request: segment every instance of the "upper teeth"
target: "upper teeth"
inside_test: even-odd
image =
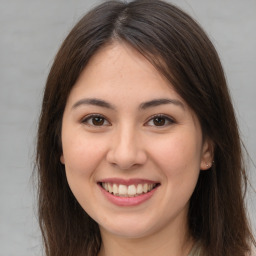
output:
[[[110,193],[115,194],[113,195],[124,197],[132,197],[146,193],[152,190],[156,185],[157,184],[150,184],[144,183],[146,184],[131,185],[127,186],[122,184],[108,183],[103,182],[102,185],[103,188]]]

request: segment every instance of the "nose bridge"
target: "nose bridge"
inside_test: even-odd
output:
[[[119,135],[117,139],[117,151],[121,154],[122,152],[125,153],[130,156],[135,155],[135,154],[137,150],[137,139],[138,135],[137,135],[134,127],[123,126],[120,130]]]
[[[146,155],[143,149],[140,136],[140,132],[138,130],[134,125],[122,124],[116,130],[113,135],[113,139],[108,156],[108,160],[113,164],[117,165],[121,169],[128,169],[136,165],[140,165],[144,163],[146,159]]]

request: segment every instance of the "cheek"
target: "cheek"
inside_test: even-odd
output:
[[[151,148],[151,152],[152,158],[158,167],[162,171],[164,175],[172,186],[173,189],[177,189],[182,188],[185,186],[193,187],[197,181],[200,170],[201,146],[201,141],[199,136],[193,136],[189,133],[183,133],[173,136],[169,136],[163,140],[156,140],[156,143],[154,143],[154,147]]]
[[[160,141],[151,149],[155,151],[155,153],[154,154],[158,160],[159,163],[165,163],[171,167],[176,167],[185,168],[185,170],[188,165],[195,165],[200,166],[200,162],[201,150],[200,143],[190,138],[182,137],[184,138],[176,137],[168,140]]]
[[[86,137],[83,135],[75,134],[71,137],[69,136],[65,138],[65,133],[63,139],[63,154],[65,162],[65,169],[68,183],[71,190],[77,200],[85,211],[87,212],[87,210],[94,209],[91,199],[94,195],[94,191],[92,189],[95,185],[95,175],[96,175],[98,166],[100,165],[104,158],[104,153],[105,149],[102,140],[96,139],[91,139],[91,137]]]
[[[163,184],[166,189],[164,202],[168,202],[166,206],[170,212],[173,211],[179,212],[182,209],[187,205],[196,185],[200,171],[200,148],[200,139],[198,140],[189,136],[175,136],[175,138],[171,138],[162,142],[158,144],[154,147],[154,161],[157,167],[157,169],[161,171],[165,178]]]
[[[75,175],[85,176],[92,175],[92,174],[104,157],[105,147],[105,143],[99,138],[95,139],[90,136],[84,136],[74,133],[74,137],[73,135],[72,138],[63,136],[63,153],[67,175],[69,172]]]

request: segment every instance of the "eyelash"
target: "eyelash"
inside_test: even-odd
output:
[[[175,120],[172,118],[166,115],[162,114],[159,114],[155,115],[149,118],[149,120],[145,123],[149,125],[147,126],[160,127],[165,127],[171,125],[175,123]],[[158,117],[158,119],[162,119],[164,120],[164,124],[162,125],[158,125],[152,124],[153,125],[148,124],[151,122],[155,122],[153,121],[157,119]],[[166,123],[167,121],[167,125]]]
[[[146,126],[159,127],[165,127],[175,123],[175,120],[172,118],[163,114],[158,114],[149,118],[147,122],[145,124]],[[81,122],[84,124],[87,124],[88,126],[97,127],[107,126],[111,126],[110,122],[102,115],[100,114],[91,114],[83,118]],[[162,119],[161,121],[165,122],[164,123],[159,125],[154,124],[150,124],[150,122],[153,122],[157,120],[155,119]],[[93,122],[96,118],[100,119],[101,122],[97,125],[94,123]],[[107,121],[107,125],[106,123]],[[167,125],[166,123],[167,121]]]
[[[84,124],[86,124],[93,127],[109,126],[111,125],[109,121],[102,115],[98,114],[91,114],[89,115],[84,118],[83,118],[81,122]],[[98,118],[102,120],[103,122],[104,123],[99,125],[93,124],[93,119],[96,120],[94,119]],[[105,123],[107,122],[107,124],[103,124]]]

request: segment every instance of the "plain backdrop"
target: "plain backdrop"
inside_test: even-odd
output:
[[[37,123],[44,84],[55,55],[62,41],[72,27],[87,10],[100,1],[79,0],[0,0],[0,256],[27,256],[42,255],[40,234],[37,222],[34,185],[31,178],[34,161]],[[252,160],[256,162],[256,60],[256,0],[186,0],[173,0],[172,2],[181,7],[193,16],[205,29],[219,52],[226,74],[240,125],[242,137]],[[248,207],[250,212],[253,229],[256,230],[256,194],[249,189]],[[251,183],[256,187],[256,169],[250,161],[249,165]]]

